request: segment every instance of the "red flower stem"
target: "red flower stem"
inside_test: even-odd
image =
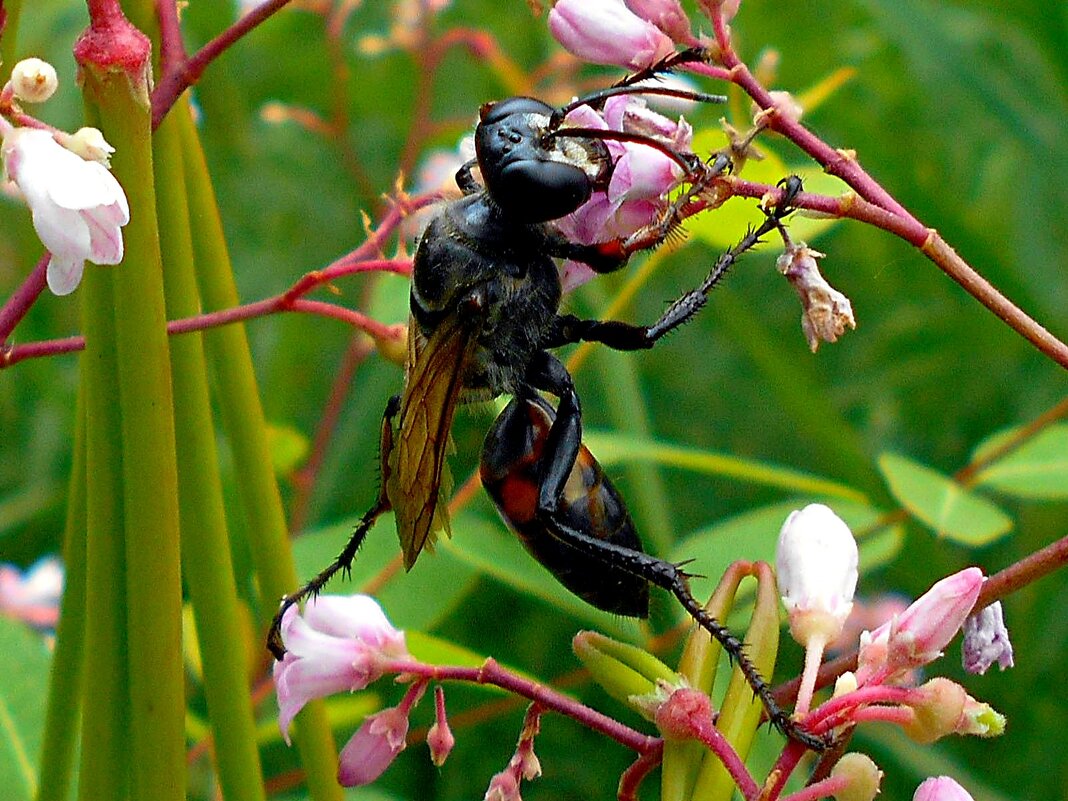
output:
[[[227,49],[245,35],[291,1],[289,0],[270,0],[251,11],[206,44],[192,56],[170,65],[152,94],[152,123],[155,128],[184,90],[196,83],[206,68]],[[164,5],[169,1],[161,0]]]
[[[637,801],[637,795],[639,787],[646,777],[662,762],[663,754],[663,744],[660,740],[656,747],[639,755],[637,759],[624,771],[620,778],[617,794],[617,801]]]
[[[336,319],[358,328],[379,339],[397,339],[401,334],[402,326],[383,324],[361,313],[328,303],[303,299],[302,295],[334,278],[361,272],[374,270],[409,274],[411,261],[403,259],[364,262],[360,264],[350,264],[347,258],[323,270],[309,273],[284,293],[259,301],[219,311],[168,322],[167,329],[169,335],[189,333],[243,321],[275,313],[291,311],[316,314]],[[78,336],[0,348],[0,369],[11,366],[26,359],[75,352],[84,349],[84,337]],[[25,282],[16,295],[21,294],[29,282]]]
[[[909,707],[872,706],[859,709],[850,714],[850,721],[855,723],[872,722],[883,722],[902,727],[914,722],[916,718],[915,712]]]
[[[526,698],[544,708],[569,717],[590,729],[596,731],[641,754],[660,748],[662,743],[659,738],[646,735],[551,688],[505,670],[494,659],[487,659],[480,667],[440,666],[410,661],[394,661],[383,663],[382,668],[385,672],[411,676],[438,681],[455,681],[492,685]]]
[[[827,728],[826,723],[829,719],[849,714],[859,706],[868,706],[874,704],[905,704],[914,698],[915,690],[911,688],[882,685],[870,685],[829,700],[821,705],[804,719],[805,726],[820,731]]]
[[[1068,563],[1068,536],[1058,540],[989,577],[984,583],[973,611],[977,611],[995,601],[1005,597],[1045,576]]]
[[[776,799],[781,793],[784,786],[806,752],[805,747],[795,741],[789,740],[786,744],[772,769],[767,775],[765,786],[761,790],[760,798]]]
[[[834,796],[849,785],[850,779],[844,776],[829,777],[809,785],[797,792],[781,799],[781,801],[816,801],[820,799],[829,798]]]
[[[156,11],[160,35],[160,73],[165,76],[170,74],[181,67],[187,59],[185,48],[181,35],[180,22],[178,16],[178,4],[173,0],[156,0]]]
[[[0,310],[0,366],[4,365],[3,356],[3,345],[15,327],[23,318],[46,287],[46,271],[51,255],[46,251],[42,256],[29,276],[8,300]]]
[[[690,729],[694,737],[704,744],[707,748],[715,754],[734,781],[738,789],[747,801],[752,801],[759,796],[760,789],[737,752],[715,726],[710,716],[691,716],[690,721]]]

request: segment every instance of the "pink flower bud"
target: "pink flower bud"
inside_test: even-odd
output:
[[[943,776],[938,778],[933,777],[926,780],[919,786],[913,797],[913,801],[974,801],[971,795],[953,779],[949,777]]]
[[[966,619],[964,626],[964,636],[962,646],[962,660],[964,669],[971,673],[983,674],[996,661],[1002,671],[1014,666],[1013,651],[1008,632],[1004,622],[1001,602],[999,601],[991,604]]]
[[[446,715],[443,689],[439,684],[435,689],[435,722],[427,732],[427,743],[431,753],[431,760],[435,766],[441,767],[447,758],[455,744],[455,738],[450,729]]]
[[[404,750],[409,723],[408,710],[396,707],[385,709],[368,717],[340,752],[337,778],[340,785],[348,787],[365,785],[374,781],[385,771],[400,752]]]
[[[858,662],[857,679],[861,686],[872,681],[894,681],[910,670],[928,663],[937,658],[959,630],[975,603],[984,580],[981,570],[972,566],[938,582],[906,610],[872,632],[862,634]]]
[[[690,21],[678,0],[625,0],[626,6],[637,16],[654,24],[676,42],[690,42],[693,38]]]
[[[582,59],[596,63],[611,64],[630,69],[639,69],[647,67],[675,51],[674,42],[654,25],[631,12],[621,0],[560,0],[549,13],[548,22],[553,36],[569,51]]]
[[[665,739],[689,739],[694,737],[696,732],[707,728],[714,718],[710,699],[706,694],[696,689],[682,687],[673,690],[664,702],[660,704],[655,713],[655,721]]]

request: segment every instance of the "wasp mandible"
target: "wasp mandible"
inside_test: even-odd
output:
[[[387,404],[381,434],[382,483],[377,502],[361,519],[339,557],[303,587],[283,599],[267,641],[277,659],[284,655],[279,628],[285,610],[318,591],[338,572],[349,569],[365,536],[379,515],[393,509],[406,569],[448,523],[441,483],[447,442],[457,404],[510,395],[514,398],[487,434],[481,460],[481,479],[507,525],[520,536],[528,551],[567,588],[596,607],[626,616],[647,617],[649,584],[671,591],[694,620],[714,637],[740,667],[777,728],[817,749],[824,742],[799,728],[778,705],[738,639],[695,600],[682,567],[645,554],[621,496],[582,443],[581,404],[571,376],[551,349],[587,340],[625,351],[651,348],[662,336],[691,319],[705,304],[710,291],[743,252],[781,224],[801,186],[797,178],[786,179],[780,200],[763,222],[720,258],[702,283],[673,302],[652,326],[584,319],[559,313],[562,291],[556,259],[578,260],[600,274],[621,268],[633,252],[658,246],[679,227],[688,206],[731,164],[723,155],[708,163],[646,134],[567,125],[566,116],[584,104],[596,107],[617,94],[662,94],[703,101],[722,100],[702,93],[643,83],[683,63],[707,60],[705,50],[682,51],[607,88],[558,109],[528,96],[483,105],[475,133],[476,157],[456,174],[464,197],[446,204],[424,231],[414,257],[405,388]],[[615,165],[607,143],[614,140],[655,148],[678,164],[689,187],[651,221],[626,237],[588,245],[570,241],[552,223],[574,212],[609,182]],[[542,395],[557,398],[555,409]]]

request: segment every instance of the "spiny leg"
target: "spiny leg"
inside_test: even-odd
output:
[[[401,395],[392,396],[387,404],[383,418],[380,447],[381,473],[381,487],[375,504],[361,517],[344,548],[334,561],[313,578],[296,591],[284,596],[268,630],[267,646],[276,660],[281,660],[286,652],[281,636],[281,625],[284,614],[289,608],[307,598],[316,596],[339,571],[349,572],[355,557],[367,534],[380,515],[393,508],[386,492],[389,475],[389,459],[393,443],[392,430],[393,420],[399,410]]]
[[[742,641],[699,604],[690,590],[687,574],[679,566],[633,549],[619,546],[577,530],[566,521],[559,508],[565,485],[574,465],[581,442],[581,408],[571,377],[564,366],[553,356],[543,352],[533,363],[526,377],[531,387],[549,392],[559,398],[556,417],[551,426],[541,459],[543,464],[538,491],[537,514],[547,532],[582,553],[597,558],[609,567],[624,571],[671,592],[695,621],[722,645],[732,662],[738,665],[754,693],[764,706],[771,723],[786,735],[813,749],[822,750],[828,746],[824,739],[805,731],[777,704],[766,681],[746,654]]]
[[[740,256],[757,244],[768,233],[782,228],[782,220],[792,210],[791,203],[801,189],[800,180],[793,176],[781,182],[783,189],[783,199],[767,214],[763,223],[752,229],[733,247],[722,254],[701,284],[673,301],[655,323],[650,326],[642,326],[620,321],[584,320],[573,315],[558,315],[554,329],[547,338],[544,347],[551,348],[582,341],[597,341],[617,350],[635,350],[651,348],[661,337],[692,319],[706,304],[709,293],[735,264]]]

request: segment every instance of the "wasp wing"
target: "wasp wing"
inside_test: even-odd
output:
[[[432,547],[436,532],[449,527],[443,483],[448,484],[444,459],[451,444],[450,431],[455,411],[463,385],[463,375],[474,344],[473,327],[452,314],[443,320],[423,343],[414,320],[409,321],[408,356],[408,371],[400,408],[396,445],[392,454],[387,490],[396,515],[396,523],[406,569],[410,569],[425,545]]]

